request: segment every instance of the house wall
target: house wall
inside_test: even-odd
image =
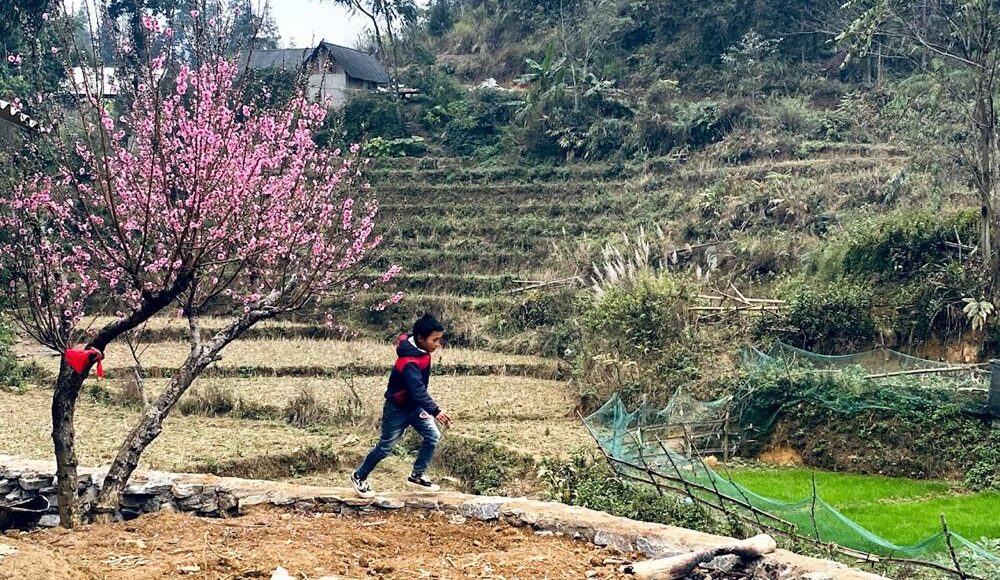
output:
[[[343,66],[329,58],[327,54],[321,53],[309,65],[308,90],[308,97],[313,101],[329,99],[332,107],[337,109],[342,108],[349,98],[357,94],[374,91],[377,84],[348,77]]]

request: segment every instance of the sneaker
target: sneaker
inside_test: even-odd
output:
[[[407,479],[407,484],[413,487],[429,492],[436,492],[440,490],[440,487],[429,480],[426,476],[422,475],[418,476],[414,475],[410,475]]]
[[[370,486],[367,480],[361,480],[357,478],[356,473],[353,473],[349,476],[349,480],[358,496],[362,498],[371,498],[375,495]]]

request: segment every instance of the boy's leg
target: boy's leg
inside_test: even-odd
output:
[[[384,404],[380,439],[367,456],[362,464],[353,475],[362,481],[366,480],[375,467],[389,454],[405,430],[408,424],[408,413],[387,400]]]
[[[423,475],[427,468],[440,439],[440,433],[432,416],[422,410],[413,414],[410,424],[421,436],[423,440],[413,467],[413,475],[418,476]]]

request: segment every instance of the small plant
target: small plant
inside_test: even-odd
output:
[[[239,400],[229,389],[213,384],[206,387],[193,389],[189,396],[181,400],[178,406],[180,412],[184,415],[225,416],[233,412],[239,405]]]
[[[303,428],[318,424],[331,422],[333,414],[327,405],[317,397],[315,391],[310,388],[302,388],[286,405],[283,412],[285,420],[290,424],[297,427]]]
[[[974,298],[964,298],[965,306],[963,310],[970,322],[973,330],[980,331],[985,329],[988,319],[993,313],[995,309],[993,304],[986,300],[978,300]]]

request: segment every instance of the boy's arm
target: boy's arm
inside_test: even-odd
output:
[[[437,417],[441,412],[441,410],[429,393],[423,379],[421,372],[415,363],[410,363],[405,365],[403,372],[405,386],[409,394],[410,398],[414,403],[432,416]]]

